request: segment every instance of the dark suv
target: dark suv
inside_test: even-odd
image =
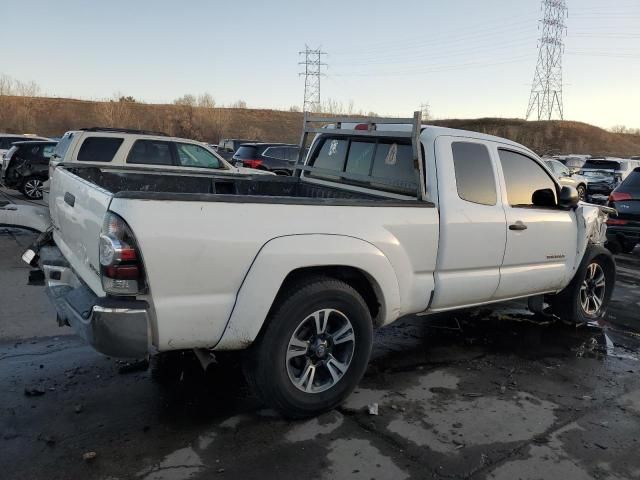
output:
[[[609,206],[618,210],[618,216],[611,216],[607,222],[607,245],[612,252],[617,253],[621,251],[626,253],[630,253],[640,241],[640,167],[634,169],[627,177],[609,196]]]
[[[256,140],[229,139],[222,139],[219,143],[217,153],[221,155],[225,160],[230,160],[231,158],[242,144],[247,143],[256,142]]]
[[[25,141],[14,143],[12,147],[5,155],[2,164],[2,178],[3,182],[7,187],[19,190],[27,197],[34,200],[38,200],[42,198],[42,188],[43,184],[48,178],[48,172],[49,160],[54,151],[57,142],[53,141]]]
[[[269,171],[281,175],[291,175],[299,153],[299,146],[294,144],[272,143],[247,143],[240,146],[232,158],[232,162],[235,166],[251,168]]]

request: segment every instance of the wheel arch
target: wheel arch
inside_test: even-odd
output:
[[[395,272],[386,256],[375,246],[361,239],[340,235],[308,234],[279,237],[266,243],[254,260],[238,292],[235,305],[221,339],[214,348],[221,350],[234,350],[246,348],[257,338],[272,308],[286,295],[289,289],[308,278],[323,276],[342,280],[360,293],[370,310],[375,325],[380,326],[395,320],[400,313],[400,292]]]

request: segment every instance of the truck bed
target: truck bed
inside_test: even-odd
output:
[[[291,203],[295,204],[368,205],[378,204],[388,206],[400,203],[404,206],[416,205],[425,206],[425,202],[412,199],[397,199],[360,192],[316,184],[293,177],[269,175],[243,176],[171,173],[152,171],[134,171],[127,169],[85,167],[67,168],[72,173],[112,193],[115,198],[123,198],[157,200],[204,201],[262,203]]]

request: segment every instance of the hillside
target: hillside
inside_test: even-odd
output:
[[[581,153],[596,155],[625,156],[640,155],[640,136],[634,135],[612,133],[598,127],[579,122],[567,121],[528,121],[516,119],[483,118],[466,120],[446,120],[436,121],[432,123],[448,127],[475,131],[507,138],[527,146],[539,154]]]
[[[166,105],[116,101],[100,102],[55,98],[0,96],[0,131],[15,133],[35,133],[51,136],[59,136],[69,129],[91,126],[130,128],[165,132],[172,135],[197,139],[209,142],[215,142],[224,137],[244,138],[298,143],[303,114],[297,112],[257,109],[203,108],[184,105]],[[618,156],[640,155],[640,136],[613,133],[584,123],[564,121],[539,122],[516,119],[483,118],[466,120],[460,119],[434,121],[429,123],[487,133],[508,138],[525,145],[540,153],[585,153]]]

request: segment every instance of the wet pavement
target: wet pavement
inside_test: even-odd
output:
[[[10,479],[89,479],[308,478],[401,479],[405,478],[552,479],[615,479],[640,478],[639,440],[640,424],[640,334],[640,251],[618,258],[620,274],[609,318],[602,324],[573,327],[548,317],[532,315],[519,302],[437,316],[408,318],[377,331],[373,357],[366,375],[356,391],[339,409],[308,421],[290,422],[263,408],[247,389],[234,358],[223,358],[205,374],[191,357],[184,358],[182,378],[166,387],[152,381],[150,371],[96,354],[66,329],[51,337],[53,317],[40,317],[43,334],[38,334],[38,324],[25,322],[22,335],[2,336],[0,351],[0,477]],[[2,293],[9,283],[23,282],[27,271],[16,266],[14,272],[0,277],[0,297],[3,307],[13,300]],[[0,235],[0,252],[17,250],[25,237]],[[21,287],[34,298],[31,305],[38,306],[43,287]],[[371,415],[368,407],[377,404],[379,415]],[[28,313],[33,308],[24,300],[22,309]],[[10,320],[2,312],[0,327]]]

